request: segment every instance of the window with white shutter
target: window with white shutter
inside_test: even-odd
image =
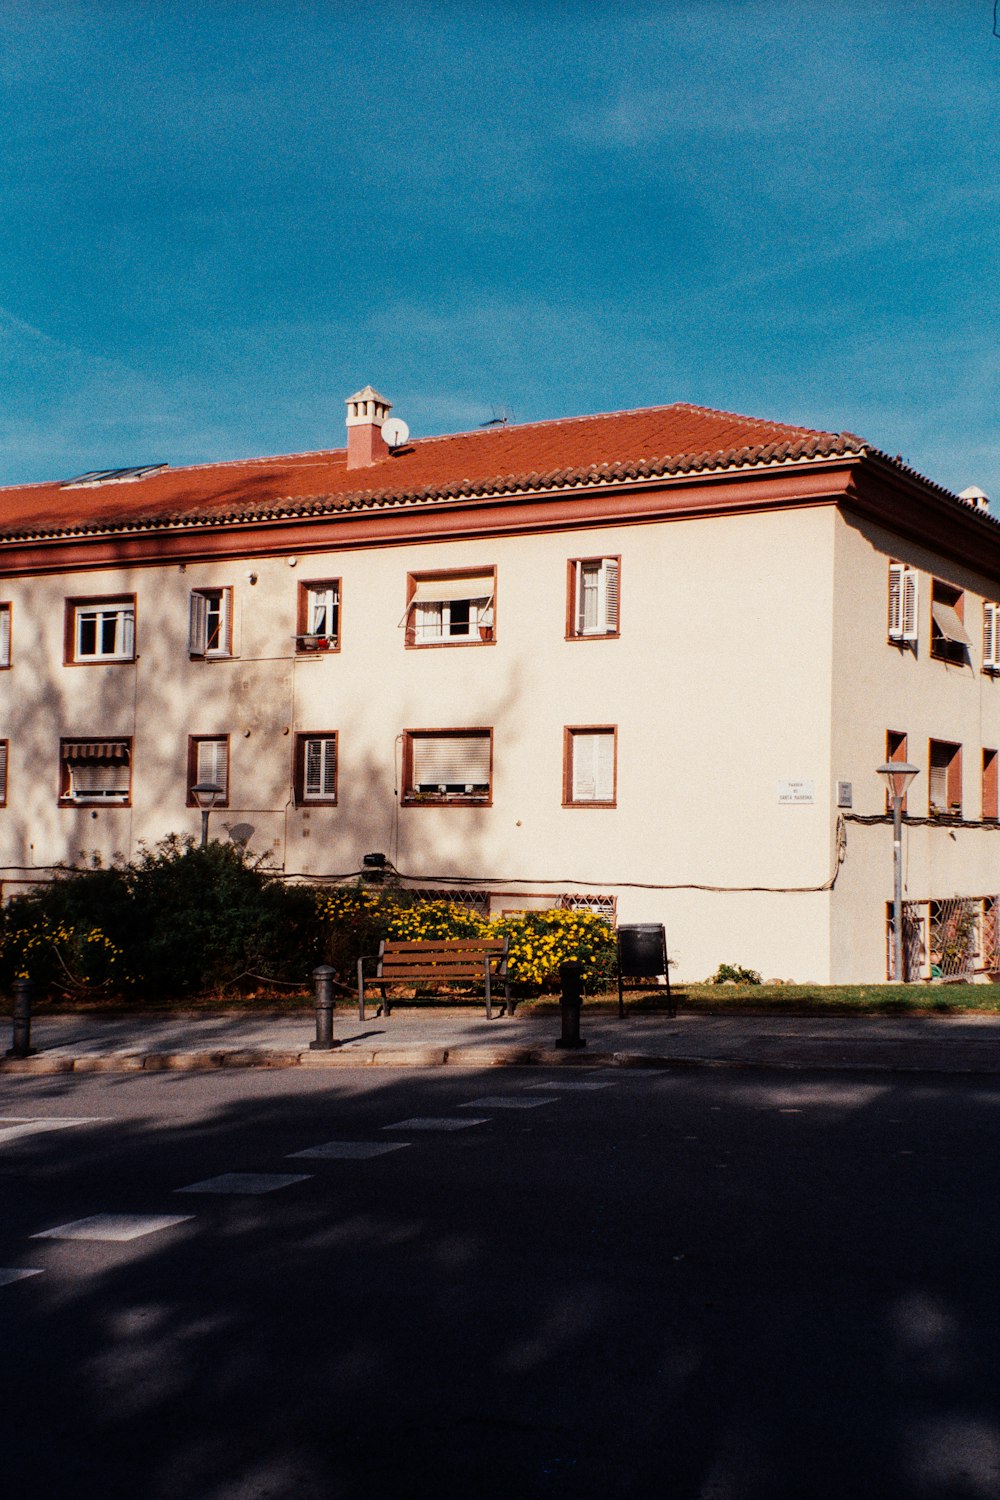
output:
[[[995,674],[1000,672],[1000,604],[986,600],[983,607],[983,651],[982,666],[984,671]]]
[[[60,799],[64,804],[110,803],[127,804],[130,800],[132,743],[130,739],[90,740],[62,740],[60,747]]]
[[[906,565],[893,562],[889,566],[888,613],[888,636],[891,642],[914,643],[918,638],[918,626],[917,605],[918,601],[917,574],[915,570]]]
[[[407,731],[404,735],[404,803],[441,802],[488,802],[491,794],[492,736],[487,728],[443,731]]]
[[[232,655],[232,592],[230,588],[192,590],[190,598],[189,625],[189,654],[195,658],[226,657]]]
[[[619,601],[620,557],[605,557],[573,560],[569,566],[568,628],[567,636],[575,639],[613,636],[619,634]]]
[[[7,788],[9,753],[9,741],[3,738],[0,742],[0,806],[5,806],[7,802]]]
[[[297,803],[337,803],[338,735],[330,732],[322,734],[301,734],[297,737],[295,786]]]
[[[564,744],[564,804],[572,806],[614,806],[616,802],[616,752],[617,730],[610,726],[566,728]]]
[[[494,642],[495,634],[496,572],[490,568],[459,574],[416,573],[408,575],[407,607],[400,624],[406,631],[406,645],[411,646]]]
[[[135,658],[135,600],[132,595],[120,598],[79,600],[67,600],[67,660],[76,663],[131,661]]]
[[[214,784],[223,790],[215,806],[224,807],[229,804],[229,735],[221,736],[189,736],[188,755],[188,783],[187,806],[198,805],[192,789],[196,786]]]
[[[11,629],[12,615],[10,603],[0,604],[0,668],[6,668],[11,666],[12,657],[11,652]]]

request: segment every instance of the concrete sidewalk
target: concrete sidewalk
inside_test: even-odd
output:
[[[9,1020],[0,1024],[0,1073],[27,1074],[110,1071],[192,1070],[217,1067],[518,1066],[727,1067],[1000,1075],[1000,1016],[878,1018],[639,1014],[618,1016],[584,1011],[581,1030],[588,1046],[575,1052],[555,1048],[561,1025],[557,1015],[526,1015],[487,1021],[480,1010],[453,1007],[433,1010],[398,1007],[387,1020],[379,1015],[362,1023],[349,1011],[335,1014],[333,1051],[309,1050],[316,1033],[313,1011],[281,1014],[221,1011],[214,1014],[38,1017],[32,1023],[33,1056],[22,1060],[2,1057],[11,1037]]]

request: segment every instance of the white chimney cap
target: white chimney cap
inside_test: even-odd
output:
[[[988,510],[990,506],[990,499],[980,487],[974,485],[968,487],[960,493],[959,498],[968,505],[980,510]]]

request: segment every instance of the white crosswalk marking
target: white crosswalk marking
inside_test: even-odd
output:
[[[461,1109],[482,1108],[505,1109],[531,1109],[558,1102],[553,1098],[539,1097],[530,1099],[522,1097],[487,1096],[459,1105]]]
[[[0,1268],[0,1287],[17,1282],[21,1280],[43,1274],[42,1269],[14,1268]]]
[[[289,1159],[356,1160],[366,1160],[407,1148],[410,1142],[351,1142],[334,1141],[289,1154]]]
[[[33,1134],[58,1130],[94,1123],[100,1123],[105,1117],[32,1117],[0,1116],[0,1144]]]
[[[111,1242],[127,1242],[190,1221],[193,1215],[185,1215],[98,1214],[75,1221],[32,1235],[32,1239],[80,1240]]]
[[[174,1190],[180,1193],[193,1193],[227,1195],[260,1195],[276,1191],[293,1184],[310,1180],[310,1174],[230,1172]]]
[[[485,1118],[467,1118],[457,1119],[450,1117],[413,1117],[380,1127],[384,1130],[401,1130],[433,1132],[438,1131],[457,1131],[488,1122]]]
[[[612,1080],[553,1080],[528,1086],[531,1090],[560,1091],[592,1091],[614,1087],[616,1083]]]

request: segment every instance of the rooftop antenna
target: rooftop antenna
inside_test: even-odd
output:
[[[500,410],[499,415],[495,406],[493,409],[494,414],[491,419],[479,424],[481,428],[501,427],[505,427],[514,420],[513,415],[505,405]]]

